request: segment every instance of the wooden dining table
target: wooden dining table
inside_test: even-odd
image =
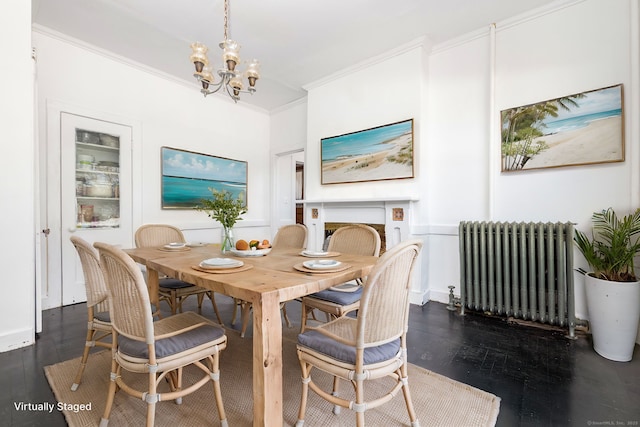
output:
[[[273,249],[266,256],[240,257],[231,253],[221,254],[219,245],[207,245],[181,250],[166,250],[162,248],[138,248],[125,250],[135,261],[147,267],[147,280],[151,301],[158,304],[158,282],[160,273],[220,293],[252,303],[253,307],[253,426],[283,426],[282,327],[280,304],[369,274],[378,257],[340,254],[330,258],[341,262],[341,267],[349,267],[340,271],[329,272],[322,270],[317,272],[299,271],[303,262],[313,259],[301,255],[300,249]],[[202,271],[198,266],[204,259],[221,257],[231,258],[243,261],[244,267],[233,270]]]

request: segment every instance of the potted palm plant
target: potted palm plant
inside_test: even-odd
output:
[[[576,230],[574,240],[592,271],[585,274],[585,286],[590,328],[592,334],[594,350],[603,357],[616,361],[628,361],[632,359],[640,318],[640,284],[634,270],[634,259],[640,252],[640,209],[619,219],[612,208],[599,212],[595,212],[592,217],[592,234],[590,239],[585,233]]]
[[[233,227],[237,221],[242,220],[241,216],[247,212],[242,194],[238,197],[234,198],[231,193],[225,190],[221,191],[209,188],[213,195],[213,199],[202,199],[200,205],[196,209],[207,213],[208,216],[218,221],[222,226],[221,249],[222,253],[226,253],[230,249],[234,248],[235,243],[233,233]]]

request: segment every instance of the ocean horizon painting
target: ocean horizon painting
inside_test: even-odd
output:
[[[162,171],[161,196],[163,209],[192,209],[199,205],[202,199],[208,199],[212,197],[211,189],[219,191],[227,191],[235,198],[241,197],[247,203],[247,177],[248,167],[247,162],[167,147],[161,147]]]
[[[408,178],[413,178],[413,119],[402,121],[356,132],[321,139],[321,184],[330,184]]]
[[[624,161],[624,124],[622,84],[566,96],[542,102],[501,111],[501,136],[502,172]]]

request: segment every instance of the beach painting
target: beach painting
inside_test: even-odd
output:
[[[624,161],[624,132],[623,97],[622,84],[580,93],[542,102],[501,111],[501,151],[503,172]]]
[[[162,173],[161,197],[163,209],[192,209],[199,205],[202,199],[212,198],[210,188],[216,190],[227,190],[234,198],[242,197],[246,206],[247,194],[247,177],[248,167],[246,161],[235,160],[168,147],[161,147]]]
[[[321,139],[321,184],[333,184],[410,178],[414,178],[413,157],[413,119],[406,120],[356,132]]]

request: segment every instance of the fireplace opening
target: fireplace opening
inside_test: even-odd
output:
[[[324,237],[323,250],[326,251],[332,234],[339,228],[350,225],[355,223],[339,222],[326,222],[324,228]],[[385,228],[385,224],[373,224],[367,223],[367,225],[373,228],[377,231],[380,236],[381,241],[380,256],[384,253],[386,249]]]

